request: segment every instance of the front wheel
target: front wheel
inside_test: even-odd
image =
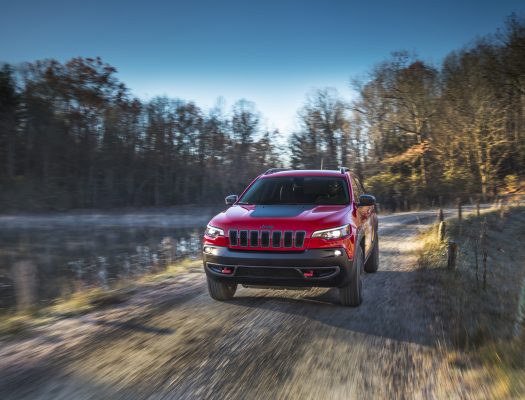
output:
[[[351,306],[355,307],[359,306],[362,302],[363,298],[362,293],[362,284],[361,271],[363,268],[363,252],[361,246],[357,245],[355,251],[351,274],[349,280],[348,284],[343,287],[339,289],[341,303],[345,306]]]
[[[211,297],[216,300],[220,301],[229,300],[233,298],[237,288],[237,283],[226,283],[219,281],[217,281],[211,278],[207,277],[208,291]]]

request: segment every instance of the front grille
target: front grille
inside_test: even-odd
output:
[[[306,231],[271,231],[265,230],[261,231],[255,230],[244,230],[229,230],[228,234],[230,246],[234,247],[269,248],[278,249],[283,248],[287,249],[298,248],[302,248],[304,245],[306,235]]]

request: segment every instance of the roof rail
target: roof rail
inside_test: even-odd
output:
[[[267,170],[263,175],[269,175],[278,172],[291,170],[288,168],[271,168]]]
[[[350,169],[346,167],[339,167],[340,172],[341,174],[345,174],[346,172],[350,172]]]

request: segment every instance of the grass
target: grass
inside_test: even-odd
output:
[[[135,280],[123,281],[113,288],[106,290],[99,288],[87,288],[63,298],[57,299],[53,304],[39,308],[35,307],[21,312],[0,316],[0,338],[9,339],[28,334],[31,329],[61,319],[85,314],[124,302],[132,295],[143,288],[163,282],[183,273],[190,272],[195,269],[200,263],[190,260],[183,260],[178,263],[170,265],[160,272],[147,274]]]
[[[142,276],[137,282],[143,284],[154,283],[168,279],[174,278],[182,273],[192,272],[196,270],[201,271],[202,269],[202,262],[199,260],[186,259],[181,261],[176,264],[169,265],[162,271]]]
[[[438,225],[435,224],[428,230],[420,235],[419,240],[422,244],[421,248],[418,253],[418,265],[421,269],[444,268],[446,267],[446,252],[447,250],[446,241],[438,241]]]
[[[451,365],[462,369],[462,373],[471,388],[477,393],[474,397],[492,399],[525,398],[525,328],[523,317],[525,310],[524,298],[525,272],[525,207],[515,207],[487,211],[478,217],[471,215],[461,221],[455,220],[447,221],[447,232],[443,242],[438,241],[437,226],[421,235],[422,246],[417,255],[422,280],[438,287],[436,302],[446,336],[449,340],[448,354]],[[447,244],[450,239],[459,244],[457,270],[447,270]],[[483,261],[484,249],[487,254],[486,270]],[[485,232],[486,240],[481,239],[481,232]]]

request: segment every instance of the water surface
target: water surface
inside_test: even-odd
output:
[[[121,279],[134,279],[148,272],[159,271],[179,259],[200,257],[201,240],[206,223],[219,210],[211,208],[197,208],[190,207],[143,213],[115,213],[109,214],[77,213],[38,215],[0,216],[0,312],[13,311],[17,303],[24,302],[24,295],[30,302],[42,305],[62,296],[87,287],[98,287],[109,288]]]

